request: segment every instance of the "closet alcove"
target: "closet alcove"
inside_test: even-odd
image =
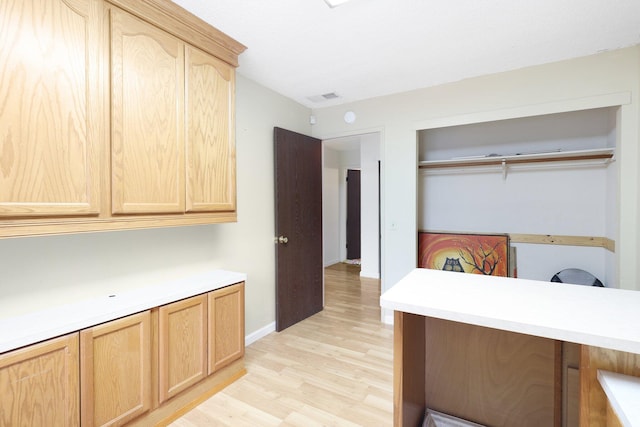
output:
[[[511,246],[516,249],[518,278],[549,280],[558,272],[567,268],[584,269],[597,277],[607,286],[617,287],[618,271],[615,242],[618,231],[618,173],[616,153],[618,106],[425,129],[418,132],[418,230],[472,233],[508,233],[511,238]]]

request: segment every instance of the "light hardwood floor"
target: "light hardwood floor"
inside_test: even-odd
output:
[[[392,327],[381,324],[379,303],[380,285],[378,280],[359,278],[359,266],[336,264],[325,269],[325,307],[323,311],[279,333],[273,333],[247,347],[245,359],[247,374],[173,423],[171,427],[229,426],[234,427],[283,426],[355,426],[380,427],[391,426],[393,422],[392,357]]]

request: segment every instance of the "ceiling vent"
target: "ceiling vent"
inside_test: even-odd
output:
[[[317,103],[340,98],[340,96],[334,92],[330,92],[332,93],[327,93],[320,95],[318,95],[307,97],[310,101]]]

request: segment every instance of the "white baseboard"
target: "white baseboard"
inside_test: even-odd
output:
[[[250,334],[245,336],[245,346],[248,346],[253,343],[275,331],[275,321],[269,324]]]
[[[340,260],[338,259],[334,259],[336,260],[325,260],[324,265],[325,268],[331,266],[335,264],[340,263]]]
[[[370,272],[361,270],[360,275],[360,277],[376,279],[379,279],[380,277],[378,273],[379,272]]]
[[[389,325],[394,325],[394,311],[385,309],[381,309],[383,310],[382,316],[382,320],[384,324]]]

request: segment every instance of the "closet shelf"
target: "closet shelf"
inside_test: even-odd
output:
[[[604,163],[612,161],[614,156],[615,148],[604,148],[602,149],[593,149],[570,151],[559,151],[529,154],[502,155],[492,155],[472,157],[463,157],[445,160],[436,160],[420,161],[418,165],[419,169],[453,168],[458,167],[489,166],[497,165],[505,167],[511,164],[524,164],[529,163],[586,161],[587,160],[600,161]]]

